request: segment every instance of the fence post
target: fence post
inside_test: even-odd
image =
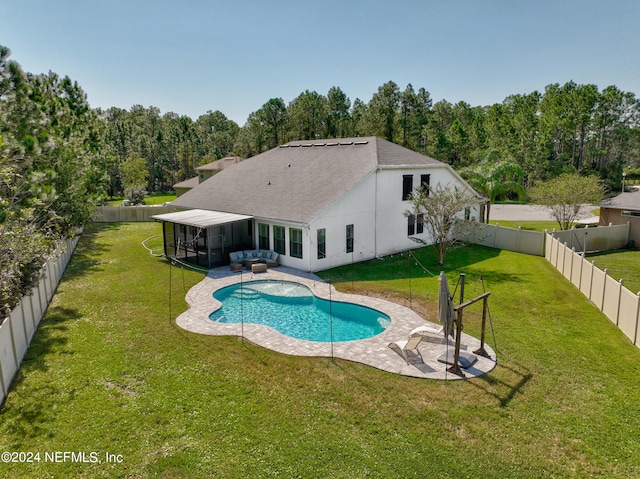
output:
[[[578,287],[579,291],[583,292],[582,291],[581,289],[582,277],[583,267],[585,259],[585,254],[586,254],[583,250],[581,257],[579,274]]]
[[[616,322],[616,326],[620,325],[619,324],[620,307],[622,290],[624,282],[624,280],[620,279],[619,283],[619,287],[617,303]]]
[[[589,294],[588,298],[591,302],[592,295],[593,275],[593,274],[595,267],[595,261],[594,259],[591,263],[590,286],[589,284]]]
[[[34,333],[37,328],[38,324],[35,319],[33,304],[33,290],[32,290],[28,293],[29,294],[24,296],[22,300],[23,304],[23,313],[25,304],[29,304],[31,322],[32,322]],[[24,300],[28,298],[28,302]]]
[[[1,364],[0,367],[0,384],[2,395],[0,399],[0,404],[3,402],[7,395],[7,388],[6,390],[3,374]]]
[[[602,313],[603,311],[606,292],[607,279],[608,275],[608,268],[604,268],[604,278],[601,303],[600,310]]]
[[[20,363],[18,360],[16,344],[14,331],[13,318],[11,314],[11,311],[8,307],[6,310],[6,315],[8,319],[7,321],[9,328],[9,332],[11,339],[11,344],[13,356],[16,365],[19,365]]]
[[[571,252],[570,271],[569,281],[572,282],[573,274],[573,265],[575,253],[575,247],[572,247]]]
[[[637,293],[636,315],[636,326],[634,338],[634,343],[637,347],[638,343],[638,336],[640,324],[640,292]]]

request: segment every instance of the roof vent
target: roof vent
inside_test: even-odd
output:
[[[342,146],[352,145],[354,143],[352,142],[340,142],[339,144]]]
[[[327,143],[326,146],[337,146],[338,144],[337,142],[333,142],[331,143]]]
[[[317,143],[312,145],[315,147],[320,147],[325,146],[325,143]]]
[[[299,146],[304,147],[311,147],[314,145],[310,144],[302,144]]]
[[[368,144],[368,141],[358,141],[353,144],[357,145],[363,145]]]
[[[280,148],[287,148],[291,146],[288,144],[283,144],[285,145],[280,145]]]

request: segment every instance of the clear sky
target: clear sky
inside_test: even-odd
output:
[[[2,0],[0,8],[0,44],[10,47],[13,58],[31,73],[55,72],[75,79],[88,95],[91,106],[129,108],[135,104],[158,107],[163,114],[170,111],[196,119],[209,110],[219,110],[242,126],[250,113],[260,108],[269,98],[281,97],[287,104],[306,89],[326,95],[331,86],[339,86],[353,102],[357,97],[366,102],[387,81],[395,81],[403,91],[409,82],[417,89],[424,86],[434,100],[465,101],[475,106],[502,102],[508,94],[542,92],[548,84],[574,81],[579,84],[593,83],[601,90],[610,84],[640,96],[640,0],[227,0]]]

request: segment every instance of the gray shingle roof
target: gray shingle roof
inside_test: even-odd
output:
[[[245,160],[225,169],[176,199],[172,204],[179,207],[196,208],[242,214],[293,222],[308,223],[331,204],[379,166],[437,166],[443,163],[377,137],[294,141]]]
[[[631,210],[636,211],[640,211],[640,190],[635,190],[637,191],[621,193],[615,197],[609,198],[601,202],[599,206],[609,208]]]

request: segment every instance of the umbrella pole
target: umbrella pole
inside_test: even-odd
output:
[[[488,358],[490,357],[486,351],[484,347],[485,341],[486,319],[488,306],[488,296],[485,296],[483,303],[483,312],[481,330],[481,339],[480,346],[477,350],[473,351],[475,355],[476,354]]]
[[[459,362],[459,355],[461,342],[462,326],[462,308],[457,309],[456,327],[456,336],[454,356],[454,360],[452,366],[447,370],[450,372],[459,376],[464,377],[465,376],[460,367]],[[460,277],[460,305],[462,305],[464,301],[464,292],[465,274],[461,272]]]

